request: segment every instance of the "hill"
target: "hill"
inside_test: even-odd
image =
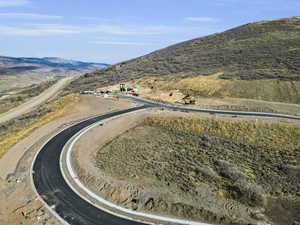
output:
[[[19,58],[0,56],[0,91],[5,91],[14,88],[18,88],[28,86],[32,84],[38,83],[61,76],[69,76],[83,74],[81,73],[93,72],[98,69],[108,66],[108,64],[98,63],[83,62],[63,59],[59,58],[53,58],[49,57],[43,58]]]
[[[287,18],[247,24],[227,31],[196,39],[177,44],[141,57],[128,61],[88,74],[73,82],[68,90],[79,90],[96,88],[96,87],[114,84],[123,81],[133,80],[144,77],[164,77],[164,79],[172,81],[190,77],[205,76],[215,74],[219,74],[218,78],[221,80],[245,80],[249,81],[258,80],[273,80],[272,85],[276,84],[275,80],[293,82],[300,80],[300,17]],[[292,91],[296,96],[299,86]],[[299,102],[293,100],[288,102]],[[243,95],[238,97],[248,97]],[[296,86],[293,84],[288,86]]]
[[[34,58],[25,58],[23,57],[19,58],[0,56],[0,67],[7,70],[7,72],[11,71],[12,73],[15,71],[22,71],[39,69],[47,67],[49,67],[53,69],[59,69],[63,68],[69,70],[76,70],[98,68],[102,68],[110,65],[102,63],[84,62],[59,58],[54,57]]]

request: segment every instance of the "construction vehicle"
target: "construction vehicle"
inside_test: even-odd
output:
[[[196,102],[195,98],[189,95],[187,95],[182,99],[184,102],[184,104],[189,105],[191,104],[194,105],[196,104]]]
[[[121,84],[120,85],[120,91],[122,92],[126,92],[127,91],[124,83],[123,83]]]

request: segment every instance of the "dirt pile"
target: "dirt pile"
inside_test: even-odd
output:
[[[37,199],[35,195],[31,189],[31,185],[29,181],[29,177],[25,174],[16,176],[18,177],[12,176],[6,181],[0,180],[0,224],[5,225],[9,224],[10,225],[28,224],[33,225],[44,225],[48,224],[55,225],[59,224],[45,208],[43,204]]]

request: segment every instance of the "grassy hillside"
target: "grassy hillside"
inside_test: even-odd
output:
[[[300,104],[300,81],[273,79],[248,80],[234,79],[228,79],[226,80],[222,79],[222,73],[205,76],[201,76],[182,78],[175,78],[172,76],[166,76],[158,78],[156,77],[146,77],[135,80],[132,84],[138,84],[147,87],[155,86],[161,90],[166,91],[180,90],[182,93],[194,96],[200,96],[206,98],[224,98],[228,97],[243,98],[281,102],[286,102]]]
[[[7,150],[30,133],[48,122],[60,116],[67,111],[70,106],[78,101],[78,95],[69,95],[62,98],[54,100],[39,107],[39,108],[12,120],[0,124],[0,159],[4,155]]]
[[[80,79],[74,82],[69,88],[69,90],[89,89],[97,87],[143,77],[148,76],[162,76],[169,75],[175,78],[181,77],[182,78],[221,73],[220,79],[231,79],[252,80],[263,79],[300,80],[300,17],[287,18],[248,24],[237,28],[205,37],[192,40],[177,44],[142,57],[118,64],[96,72],[95,73],[87,74]]]
[[[205,220],[205,210],[201,209],[205,203],[209,203],[203,207],[210,212],[218,212],[212,219],[204,222],[215,224],[263,224],[292,225],[294,221],[299,221],[299,190],[298,186],[300,169],[299,165],[300,129],[282,124],[213,119],[194,117],[168,117],[156,116],[145,119],[143,123],[119,136],[97,152],[96,164],[102,171],[118,180],[126,181],[138,186],[148,187],[157,191],[151,193],[135,195],[136,203],[139,210],[145,204],[148,211],[149,208],[142,199],[146,196],[153,201],[151,210],[168,213],[176,203],[182,206],[180,211],[172,214],[194,219]],[[255,217],[253,211],[259,208],[266,208],[261,212],[267,215],[270,222],[265,223],[251,222]],[[247,211],[253,218],[248,218],[239,210],[243,207],[247,206]],[[210,195],[207,189],[211,189],[214,194]],[[256,219],[263,220],[264,216],[256,217]],[[167,206],[160,208],[162,202]],[[118,160],[122,154],[123,160]]]
[[[57,81],[49,81],[40,84],[32,85],[28,87],[17,90],[12,94],[10,94],[6,96],[1,97],[1,92],[0,95],[0,114],[5,112],[23,103],[30,98],[37,96],[47,89],[51,86],[55,84]]]

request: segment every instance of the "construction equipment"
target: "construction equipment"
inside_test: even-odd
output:
[[[186,95],[182,100],[185,102],[183,103],[187,105],[190,104],[195,105],[196,103],[196,102],[195,98],[189,95]]]
[[[121,92],[125,92],[126,90],[125,84],[123,83],[121,84],[120,85],[120,90]]]

